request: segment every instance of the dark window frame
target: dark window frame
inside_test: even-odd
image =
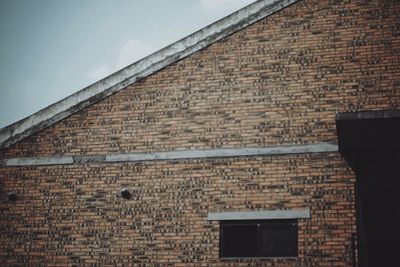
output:
[[[298,257],[298,219],[267,219],[265,220],[230,220],[220,221],[219,257],[222,259],[239,258],[294,258]],[[232,235],[228,237],[224,235],[224,231],[226,232],[226,227],[240,227],[240,226],[244,227],[248,226],[244,233],[252,227],[256,227],[256,235],[251,242],[255,242],[255,244],[250,244],[250,248],[256,246],[255,251],[247,255],[231,255],[232,251],[225,247],[225,239],[232,239]],[[271,231],[271,228],[278,228],[285,229],[285,226],[288,231],[286,234],[290,235],[291,249],[281,250],[262,252],[262,231]]]

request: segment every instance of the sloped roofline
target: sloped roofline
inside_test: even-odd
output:
[[[23,139],[48,127],[78,111],[83,109],[154,73],[169,65],[178,61],[200,50],[205,47],[218,41],[284,8],[300,0],[259,0],[221,19],[186,37],[120,70],[97,82],[51,105],[19,121],[1,129],[0,130],[0,149],[8,147]]]

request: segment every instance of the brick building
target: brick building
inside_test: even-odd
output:
[[[231,266],[395,266],[396,247],[399,241],[396,166],[399,162],[400,52],[400,1],[332,0],[261,0],[151,55],[51,106],[23,120],[0,130],[0,266],[73,265],[111,266],[116,265]]]

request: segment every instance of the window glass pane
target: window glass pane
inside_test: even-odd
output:
[[[245,257],[297,257],[298,243],[298,231],[297,220],[261,220],[257,221],[222,221],[220,224],[220,257],[224,258]]]
[[[259,256],[289,257],[293,257],[297,256],[297,223],[292,220],[288,220],[284,221],[271,221],[261,224],[259,228]]]
[[[221,257],[257,257],[257,228],[256,224],[223,224],[221,232]]]

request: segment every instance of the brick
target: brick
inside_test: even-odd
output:
[[[50,266],[85,265],[113,266],[118,265],[229,266],[351,266],[351,234],[355,232],[354,174],[340,154],[333,152],[321,154],[284,155],[269,157],[250,157],[129,163],[86,163],[65,166],[0,167],[0,265],[36,266],[45,263]],[[0,152],[0,158],[93,155],[180,150],[247,147],[328,142],[337,143],[335,117],[338,112],[395,109],[400,108],[400,25],[398,1],[365,1],[303,0],[224,39],[31,136]],[[220,260],[218,256],[219,222],[206,222],[207,213],[231,210],[291,209],[305,207],[311,208],[311,219],[299,219],[299,257],[295,259],[260,259]],[[134,196],[129,200],[123,200],[118,193],[122,187],[128,187]],[[7,191],[17,191],[19,200],[10,204],[5,197]]]

